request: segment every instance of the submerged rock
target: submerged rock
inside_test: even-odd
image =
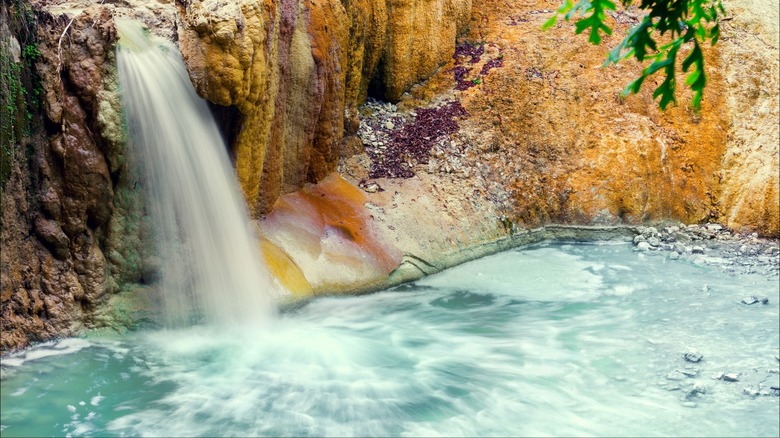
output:
[[[686,361],[696,363],[700,362],[703,358],[703,355],[697,350],[695,350],[689,349],[683,356]]]
[[[735,382],[739,381],[739,375],[735,373],[724,373],[721,378],[721,380],[728,382]]]
[[[755,303],[760,303],[765,305],[769,303],[769,301],[768,297],[765,297],[759,298],[753,295],[750,296],[742,299],[741,303],[748,305],[757,304]]]
[[[751,305],[759,302],[758,298],[754,296],[750,296],[750,297],[743,298],[741,301],[741,303],[749,305]]]
[[[692,397],[706,394],[707,390],[706,386],[701,382],[700,381],[696,381],[691,388],[687,391],[686,396],[687,397]]]

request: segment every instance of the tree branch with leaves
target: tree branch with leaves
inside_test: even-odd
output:
[[[720,0],[640,0],[637,6],[646,13],[639,23],[631,29],[621,43],[609,52],[605,66],[633,57],[640,62],[650,61],[649,65],[643,69],[639,77],[623,90],[622,95],[637,93],[646,79],[659,71],[665,79],[653,92],[653,98],[659,98],[660,109],[666,109],[670,103],[675,103],[677,62],[682,47],[691,46],[690,52],[681,61],[682,72],[688,73],[684,82],[693,92],[692,107],[699,109],[706,82],[702,45],[708,41],[715,46],[720,35],[719,14],[726,14]],[[612,35],[612,29],[605,23],[607,10],[616,10],[616,4],[610,0],[581,0],[576,4],[567,0],[543,26],[545,30],[555,25],[561,14],[568,22],[574,18],[576,35],[588,31],[589,41],[596,45],[600,44],[604,35]],[[620,0],[625,8],[633,6],[634,0]],[[659,46],[659,40],[670,41]]]

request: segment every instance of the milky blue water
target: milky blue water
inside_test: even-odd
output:
[[[2,436],[88,435],[149,436],[235,435],[334,436],[670,436],[779,436],[779,399],[770,388],[779,385],[777,349],[780,344],[780,290],[777,277],[733,276],[714,268],[637,253],[628,245],[581,245],[545,244],[488,257],[392,290],[364,296],[320,298],[282,314],[263,331],[246,332],[208,327],[135,333],[117,338],[75,338],[44,344],[2,360]],[[769,297],[769,304],[741,305],[740,299],[749,294]],[[682,354],[694,348],[704,356],[699,363],[686,362]],[[722,372],[737,374],[737,383],[715,378]]]

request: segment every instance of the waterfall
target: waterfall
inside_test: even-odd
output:
[[[143,170],[145,194],[150,215],[155,226],[155,238],[162,269],[162,308],[168,326],[179,327],[200,319],[210,323],[235,323],[244,325],[267,320],[274,312],[273,298],[275,287],[261,259],[259,244],[250,227],[249,217],[221,136],[205,101],[197,95],[190,81],[180,53],[172,43],[152,36],[141,24],[131,20],[116,20],[120,37],[117,53],[120,86],[128,131],[128,141]]]

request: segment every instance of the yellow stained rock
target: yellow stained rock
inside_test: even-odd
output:
[[[290,291],[295,299],[303,299],[314,295],[312,288],[300,269],[288,255],[278,247],[265,238],[260,238],[260,246],[266,266],[271,274],[280,282],[283,287]]]
[[[366,290],[386,282],[388,274],[400,265],[402,257],[401,251],[386,242],[376,230],[371,216],[363,206],[367,200],[361,191],[336,174],[332,174],[316,185],[310,185],[299,191],[282,196],[276,203],[272,212],[259,223],[262,236],[288,256],[292,264],[299,268],[316,294],[324,294]]]

